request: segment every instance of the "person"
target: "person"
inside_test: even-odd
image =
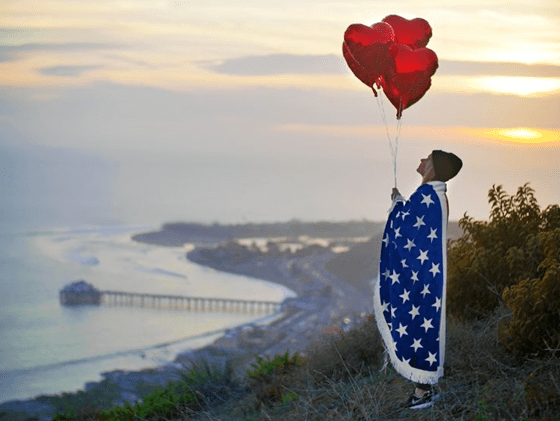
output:
[[[446,256],[448,216],[447,181],[456,176],[462,167],[462,160],[450,152],[435,150],[426,158],[422,159],[417,171],[422,177],[422,183],[407,201],[395,187],[391,193],[392,203],[382,240],[379,273],[374,286],[374,311],[378,327],[390,360],[396,371],[404,377],[416,383],[415,389],[404,406],[412,409],[428,408],[439,398],[433,387],[443,375],[445,351],[447,260]]]

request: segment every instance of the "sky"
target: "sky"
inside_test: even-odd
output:
[[[398,143],[397,184],[404,196],[412,193],[420,181],[415,171],[420,160],[436,148],[456,153],[465,162],[462,171],[448,185],[452,221],[466,213],[480,220],[488,217],[487,193],[492,185],[503,185],[510,194],[529,181],[542,207],[560,202],[560,3],[556,0],[426,0],[356,1],[248,0],[226,1],[108,0],[4,0],[0,5],[0,148],[52,157],[41,171],[56,167],[58,153],[65,160],[71,153],[107,163],[84,166],[89,171],[105,171],[107,176],[71,177],[81,183],[105,180],[103,210],[119,219],[134,220],[129,204],[135,204],[137,221],[144,222],[156,214],[162,219],[222,220],[226,222],[290,219],[385,219],[394,178],[390,143]],[[378,98],[349,71],[340,52],[344,31],[352,23],[371,25],[391,14],[428,20],[434,33],[427,47],[436,52],[440,63],[430,89],[420,101],[404,111],[399,130],[394,109],[381,93]],[[245,198],[230,206],[198,197],[180,166],[199,169],[205,189]],[[3,184],[13,182],[4,168]],[[34,167],[36,180],[44,175]]]

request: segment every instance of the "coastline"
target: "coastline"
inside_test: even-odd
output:
[[[220,248],[215,238],[200,242],[197,247],[187,253],[189,261],[220,271],[249,277],[274,283],[288,288],[298,295],[284,301],[281,312],[274,317],[224,330],[211,342],[197,349],[191,349],[178,353],[172,362],[158,367],[137,371],[117,370],[101,373],[102,381],[85,384],[85,393],[93,393],[109,384],[117,385],[120,390],[119,398],[114,401],[115,405],[139,400],[138,388],[147,386],[164,385],[168,382],[179,378],[179,369],[188,368],[202,359],[215,366],[225,365],[227,361],[231,362],[238,373],[242,374],[256,354],[270,356],[287,352],[303,352],[311,341],[333,327],[340,329],[348,328],[364,314],[370,311],[370,300],[358,289],[342,281],[325,269],[325,264],[334,257],[334,253],[327,248],[315,248],[311,254],[280,254],[269,251],[265,253],[252,251],[240,260],[236,248],[228,250],[231,244]],[[25,411],[48,420],[49,407],[35,399],[0,404],[0,410]],[[148,243],[169,248],[169,242],[161,244]],[[142,241],[133,237],[134,241]]]

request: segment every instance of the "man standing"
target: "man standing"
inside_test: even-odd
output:
[[[399,374],[416,383],[416,389],[405,406],[412,409],[424,408],[432,405],[438,397],[431,388],[443,374],[445,350],[447,258],[446,252],[447,240],[448,206],[446,194],[446,182],[457,174],[462,166],[462,162],[456,155],[435,149],[428,157],[422,160],[417,170],[422,176],[422,183],[407,202],[394,187],[392,196],[393,202],[383,236],[380,263],[380,271],[374,289],[374,310],[378,326],[391,362]]]

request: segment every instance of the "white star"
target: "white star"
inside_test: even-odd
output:
[[[401,261],[401,265],[402,263],[403,268],[407,268],[408,266],[406,263],[406,259],[402,259]]]
[[[410,346],[413,347],[415,352],[420,348],[424,348],[423,347],[420,342],[421,342],[421,338],[419,339],[414,339],[414,343]]]
[[[438,297],[436,297],[436,301],[435,302],[432,306],[436,308],[436,311],[439,311],[441,307],[441,299]]]
[[[433,239],[437,239],[437,229],[430,228],[430,236],[429,234],[427,238],[429,238],[433,243]]]
[[[397,345],[396,341],[393,341],[392,345],[393,347],[394,352],[396,353],[397,351]]]
[[[388,309],[389,303],[387,302],[382,302],[381,307],[383,313],[387,311],[388,311]]]
[[[393,274],[388,277],[392,279],[392,284],[390,285],[394,285],[396,283],[400,283],[399,278],[400,274],[397,274],[393,269]]]
[[[382,241],[384,244],[385,242],[385,246],[387,246],[388,245],[389,237],[387,233],[385,237]]]
[[[431,323],[433,319],[429,319],[424,318],[424,321],[421,327],[425,328],[425,332],[426,332],[430,329],[428,328],[434,328],[432,324]]]
[[[402,337],[404,335],[408,335],[408,333],[406,331],[407,326],[403,326],[400,322],[399,324],[399,328],[396,331],[398,332],[400,336],[398,337]]]
[[[429,251],[430,250],[424,250],[426,251],[420,250],[420,255],[416,258],[420,260],[422,265],[426,259],[427,260],[429,259],[427,255]]]
[[[403,304],[410,299],[409,298],[410,291],[408,291],[405,289],[403,293],[404,294],[399,295],[403,300]]]
[[[437,353],[432,354],[432,353],[429,352],[429,356],[426,359],[427,362],[430,362],[430,366],[431,365],[436,362],[436,357]]]
[[[417,217],[416,216],[417,222],[412,226],[415,227],[418,229],[423,225],[426,225],[424,221],[423,222],[424,214],[421,218]]]
[[[440,273],[439,264],[436,264],[432,263],[432,268],[428,271],[432,272],[434,278],[437,273]]]
[[[409,251],[412,249],[410,248],[416,247],[415,243],[413,243],[415,242],[409,239],[407,239],[407,244],[403,247]]]
[[[419,280],[418,277],[418,271],[412,271],[412,275],[411,280],[415,281],[412,283],[415,284],[415,282]]]
[[[416,307],[417,306],[412,305],[412,310],[408,313],[412,316],[412,320],[421,313],[419,311],[420,306]]]
[[[402,236],[400,233],[400,228],[401,227],[397,228],[394,230],[395,238],[395,239],[398,238]]]
[[[402,212],[402,220],[404,220],[406,216],[407,216],[411,213],[410,212],[408,209],[406,212]]]
[[[426,204],[429,209],[430,204],[436,203],[431,199],[431,195],[426,195],[422,194],[423,198],[423,201],[422,199],[421,203]]]
[[[387,268],[386,271],[382,274],[385,276],[385,280],[388,280],[386,279],[390,276],[390,272]]]
[[[391,306],[391,318],[395,318],[396,316],[396,307]]]
[[[426,294],[430,294],[431,292],[429,290],[429,286],[430,285],[426,284],[425,283],[423,291],[421,293],[423,296],[424,299]]]
[[[412,359],[405,359],[403,356],[402,360],[405,364],[409,364],[411,360]]]

